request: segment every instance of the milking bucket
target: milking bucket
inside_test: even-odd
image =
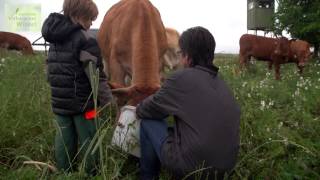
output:
[[[140,120],[137,119],[135,113],[136,107],[127,105],[123,107],[122,106],[118,123],[113,134],[112,140],[111,144],[119,147],[124,151],[133,155],[137,157],[140,157],[140,145],[139,141],[140,127]]]

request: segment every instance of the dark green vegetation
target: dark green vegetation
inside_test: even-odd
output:
[[[237,55],[217,55],[215,64],[220,67],[221,76],[228,82],[235,94],[242,109],[241,128],[241,143],[239,159],[231,179],[320,179],[320,65],[319,61],[311,60],[302,76],[298,75],[294,64],[286,64],[281,66],[281,74],[282,80],[278,81],[274,80],[274,71],[268,71],[266,63],[253,61],[248,70],[239,72]],[[50,94],[45,74],[44,55],[40,54],[33,57],[20,56],[15,53],[1,52],[0,63],[0,117],[1,122],[0,131],[0,179],[79,179],[83,176],[82,172],[70,174],[56,173],[49,173],[47,168],[40,170],[31,165],[22,165],[25,160],[34,160],[54,164],[53,153],[53,144],[55,129],[54,118],[50,108]],[[137,179],[138,170],[134,160],[128,159],[126,155],[111,146],[110,141],[115,124],[114,111],[108,107],[100,118],[107,120],[100,134],[100,143],[103,147],[103,175],[95,178],[100,179]],[[166,179],[167,175],[162,174],[162,179]]]

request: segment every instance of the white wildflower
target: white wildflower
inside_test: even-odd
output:
[[[248,82],[243,82],[242,87],[245,87],[247,83]]]
[[[269,106],[273,106],[274,105],[274,101],[270,101],[269,104]]]
[[[4,63],[5,62],[5,58],[1,58],[1,63]]]
[[[261,105],[260,109],[263,110],[265,109],[265,104],[266,104],[264,100],[261,101]]]
[[[270,128],[269,127],[265,130],[268,132],[270,132]]]
[[[284,144],[287,146],[289,143],[287,138],[285,136],[284,140]]]
[[[280,122],[278,125],[278,129],[279,129],[283,126],[283,122]]]

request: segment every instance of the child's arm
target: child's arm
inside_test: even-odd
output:
[[[80,60],[83,64],[83,67],[86,74],[89,80],[90,80],[91,86],[93,86],[92,78],[90,74],[89,69],[90,62],[91,62],[93,70],[96,72],[97,69],[99,69],[99,74],[98,95],[98,103],[100,107],[103,107],[111,102],[112,98],[112,94],[107,82],[107,78],[104,72],[103,71],[103,64],[101,58],[101,57],[94,56],[93,54],[99,54],[100,53],[99,48],[94,42],[91,46],[89,42],[81,51],[80,54]]]

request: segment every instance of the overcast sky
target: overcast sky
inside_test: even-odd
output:
[[[246,26],[247,16],[247,7],[246,9],[247,0],[150,0],[153,4],[160,12],[163,22],[166,27],[170,27],[176,29],[181,33],[188,28],[196,26],[202,26],[208,29],[215,37],[217,46],[216,48],[216,52],[233,53],[238,53],[239,48],[238,41],[241,35],[247,32]],[[50,12],[59,12],[62,8],[63,0],[15,0],[15,2],[19,2],[26,3],[30,2],[37,3],[41,3],[42,7],[41,7],[43,22]],[[93,24],[92,28],[99,28],[105,14],[111,6],[120,1],[118,0],[94,0],[98,6],[99,10],[99,15],[97,19]],[[32,41],[35,40],[37,36],[41,36],[40,31],[37,34],[33,33],[31,39],[29,34],[25,35]],[[4,2],[6,0],[0,0],[0,2]]]
[[[160,12],[164,25],[167,27],[175,28],[181,33],[188,28],[195,26],[202,26],[208,29],[214,35],[217,45],[216,52],[234,53],[238,53],[239,48],[238,41],[241,35],[247,32],[246,25],[247,18],[246,15],[246,8],[247,0],[150,0],[153,4]],[[98,19],[94,22],[93,27],[99,27],[106,11],[114,4],[118,2],[118,0],[95,0],[99,8],[100,13]]]

